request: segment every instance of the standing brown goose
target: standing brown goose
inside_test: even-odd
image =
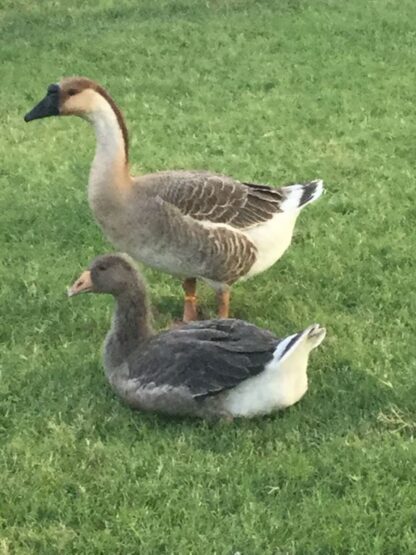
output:
[[[219,317],[228,317],[230,286],[240,279],[251,277],[271,267],[283,254],[290,245],[297,216],[302,208],[319,197],[324,189],[321,180],[287,186],[276,189],[266,185],[243,183],[228,177],[203,171],[168,171],[131,177],[128,163],[128,134],[122,114],[110,95],[97,83],[84,77],[72,77],[48,86],[47,94],[25,117],[26,122],[50,116],[75,115],[84,118],[94,126],[97,141],[96,152],[91,168],[88,187],[89,202],[96,219],[111,242],[134,258],[151,266],[183,278],[185,297],[183,320],[188,321],[197,319],[196,300],[196,278],[203,279],[217,291]]]

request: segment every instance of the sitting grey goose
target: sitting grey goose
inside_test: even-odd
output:
[[[181,328],[155,334],[149,320],[149,306],[145,283],[128,258],[121,255],[104,255],[95,259],[90,266],[68,290],[69,297],[85,292],[110,293],[116,298],[116,307],[111,328],[106,338],[104,348],[104,364],[107,377],[113,388],[128,405],[142,411],[153,411],[173,415],[189,415],[205,418],[222,417],[229,419],[236,417],[252,417],[288,407],[302,398],[307,389],[307,365],[310,351],[321,343],[325,335],[325,329],[316,324],[303,331],[280,340],[267,331],[238,319],[222,319],[193,322]]]
[[[196,277],[204,280],[217,291],[219,317],[228,317],[230,286],[238,280],[251,277],[271,267],[283,254],[290,245],[297,216],[302,208],[319,197],[324,189],[321,180],[287,186],[276,189],[265,185],[243,183],[228,177],[203,171],[168,171],[131,177],[128,164],[128,134],[121,112],[107,92],[98,84],[88,78],[74,77],[49,86],[46,97],[25,116],[25,122],[56,115],[77,115],[89,121],[95,127],[97,146],[90,173],[88,189],[89,202],[96,219],[109,240],[119,249],[128,253],[136,260],[185,279],[183,283],[185,294],[184,321],[196,320]]]

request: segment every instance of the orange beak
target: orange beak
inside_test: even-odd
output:
[[[91,280],[91,273],[89,270],[83,272],[80,276],[67,291],[69,297],[71,297],[79,294],[93,291],[93,284]]]

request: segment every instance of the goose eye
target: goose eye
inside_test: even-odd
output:
[[[100,265],[96,268],[100,271],[104,271],[108,268],[104,265]]]
[[[68,96],[73,96],[77,94],[79,92],[76,89],[72,88],[67,91]]]

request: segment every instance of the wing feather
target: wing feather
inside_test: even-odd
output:
[[[191,172],[179,172],[170,179],[166,177],[167,181],[162,188],[158,189],[158,194],[163,200],[176,206],[182,214],[190,216],[196,220],[229,225],[238,229],[248,228],[266,221],[272,218],[274,214],[280,211],[280,204],[283,196],[281,191],[265,185],[258,185],[239,182],[227,177],[207,173]]]
[[[186,387],[194,398],[216,394],[224,390],[234,387],[249,377],[259,374],[271,359],[279,341],[271,333],[260,329],[243,321],[231,320],[213,320],[191,324],[181,329],[162,333],[150,341],[148,345],[132,355],[129,361],[130,377],[144,383],[152,383],[156,386]]]

